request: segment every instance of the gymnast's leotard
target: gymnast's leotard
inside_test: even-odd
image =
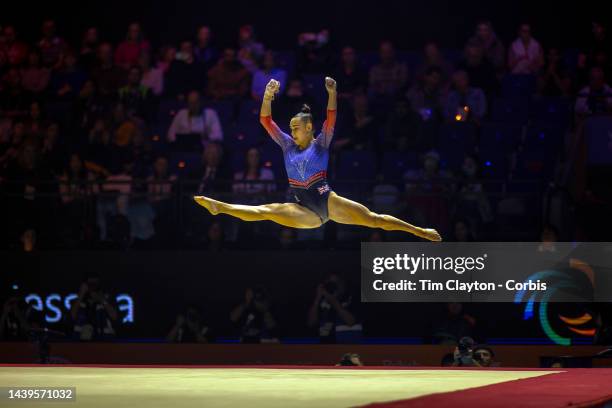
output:
[[[307,148],[302,150],[295,143],[292,137],[282,131],[273,120],[271,116],[260,116],[260,121],[272,138],[283,150],[285,165],[291,190],[297,203],[309,209],[317,214],[324,224],[328,219],[328,198],[331,190],[327,182],[327,170],[329,158],[329,146],[332,140],[336,117],[336,110],[327,110],[326,120],[320,133]]]

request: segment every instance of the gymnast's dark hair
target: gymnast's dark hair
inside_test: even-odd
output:
[[[301,109],[299,113],[294,116],[302,120],[306,123],[310,122],[311,123],[313,122],[313,118],[311,113],[311,109],[309,105],[305,104],[303,104]]]

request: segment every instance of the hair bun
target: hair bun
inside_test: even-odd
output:
[[[301,109],[301,113],[308,114],[312,113],[311,112],[311,109],[309,105],[305,104],[303,104]]]

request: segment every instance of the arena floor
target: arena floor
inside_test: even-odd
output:
[[[422,399],[434,394],[465,390],[497,384],[521,384],[515,380],[535,379],[556,376],[560,371],[467,370],[417,369],[378,369],[262,368],[146,368],[124,367],[120,368],[100,367],[45,367],[1,366],[0,371],[0,387],[76,387],[76,403],[50,403],[54,407],[205,407],[257,407],[286,408],[351,407],[372,404],[379,406],[417,406],[421,402],[434,407]],[[46,402],[10,402],[4,398],[0,406],[20,407],[47,406]],[[455,406],[461,406],[454,397]]]

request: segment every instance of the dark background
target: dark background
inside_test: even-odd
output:
[[[531,22],[534,35],[544,46],[561,45],[567,48],[578,47],[587,39],[593,19],[609,22],[612,18],[605,12],[606,2],[582,1],[579,8],[577,2],[527,1],[452,1],[445,0],[417,1],[378,1],[374,2],[330,1],[192,1],[169,2],[165,1],[110,1],[100,2],[83,1],[77,2],[15,2],[8,6],[3,6],[4,12],[0,22],[12,21],[27,40],[38,39],[41,21],[48,17],[56,19],[60,36],[78,40],[88,26],[101,26],[103,38],[114,42],[123,39],[126,25],[135,20],[142,22],[145,35],[156,45],[192,37],[196,25],[209,24],[220,46],[234,46],[238,29],[242,24],[251,23],[255,25],[258,39],[272,49],[293,49],[299,32],[330,28],[332,43],[338,46],[351,44],[362,50],[375,50],[382,38],[392,39],[398,48],[409,50],[420,49],[426,40],[434,39],[446,48],[462,48],[479,20],[484,19],[492,21],[496,31],[505,44],[516,37],[516,26],[523,21]]]

